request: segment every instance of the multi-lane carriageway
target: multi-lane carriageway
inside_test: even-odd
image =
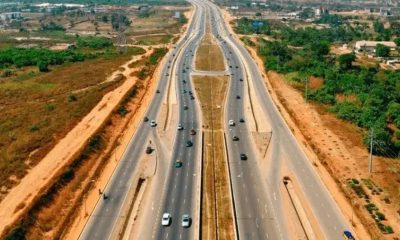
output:
[[[225,128],[227,143],[238,237],[240,239],[289,239],[282,207],[279,188],[282,181],[280,170],[282,164],[286,164],[298,181],[324,234],[326,239],[340,239],[343,231],[348,225],[337,206],[317,175],[286,124],[277,110],[269,95],[257,66],[247,51],[230,33],[218,7],[209,1],[191,0],[196,11],[186,33],[166,57],[157,89],[160,93],[155,93],[146,113],[147,118],[157,120],[164,98],[166,97],[169,83],[175,85],[178,104],[178,120],[185,129],[175,134],[172,151],[167,152],[158,133],[162,127],[151,127],[148,122],[142,122],[105,189],[109,199],[99,201],[80,237],[82,239],[114,239],[120,222],[126,215],[122,210],[129,191],[132,186],[132,180],[137,171],[138,162],[141,158],[150,139],[155,142],[158,162],[156,173],[152,180],[153,189],[148,196],[151,202],[141,213],[139,217],[144,227],[138,228],[142,232],[135,234],[142,239],[198,239],[200,228],[201,134],[189,135],[189,129],[195,129],[199,134],[201,123],[199,105],[196,98],[190,99],[189,91],[195,93],[190,75],[196,50],[206,30],[206,24],[210,24],[212,33],[220,45],[231,75],[224,115],[225,119],[232,119],[236,122],[245,115],[243,101],[237,101],[235,95],[246,96],[249,80],[254,85],[252,97],[257,99],[272,128],[273,133],[270,146],[271,156],[270,169],[261,169],[257,163],[259,156],[255,148],[246,122],[233,127],[226,124]],[[171,226],[161,227],[161,216],[165,211],[172,215]],[[189,214],[191,218],[191,228],[181,228],[181,218],[183,214]],[[247,153],[248,161],[239,161],[239,153]],[[183,168],[174,168],[174,162],[178,159],[182,160]],[[239,136],[240,142],[229,141],[233,135]],[[194,143],[192,147],[185,146],[188,140]],[[286,161],[281,160],[286,156]]]

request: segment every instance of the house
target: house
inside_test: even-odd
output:
[[[18,19],[21,18],[21,12],[10,12],[6,13],[1,13],[0,16],[0,20],[5,21],[10,21],[14,19]]]
[[[368,41],[362,40],[364,41],[357,41],[354,48],[357,52],[366,52],[370,54],[375,52],[375,49],[378,44],[381,44],[386,46],[390,48],[392,52],[394,50],[395,50],[397,46],[396,45],[394,42],[388,41]]]

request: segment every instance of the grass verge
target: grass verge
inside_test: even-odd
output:
[[[228,171],[227,160],[224,151],[224,141],[222,119],[223,121],[223,104],[228,84],[228,77],[207,77],[195,76],[194,82],[201,105],[203,115],[204,141],[203,152],[204,150],[203,169],[203,174],[202,179],[203,183],[202,196],[202,239],[234,239],[233,228],[233,216],[230,197],[228,177]]]

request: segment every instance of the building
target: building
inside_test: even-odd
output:
[[[6,13],[1,13],[0,16],[0,20],[5,21],[10,21],[14,19],[18,19],[21,18],[21,12],[10,12]]]
[[[368,41],[362,40],[364,41],[357,41],[354,48],[357,52],[366,52],[370,54],[375,52],[375,49],[378,44],[381,44],[386,46],[390,48],[392,52],[394,50],[395,50],[397,46],[396,45],[394,42],[388,41]]]
[[[181,18],[181,12],[177,11],[176,11],[174,15],[174,18],[179,19]]]

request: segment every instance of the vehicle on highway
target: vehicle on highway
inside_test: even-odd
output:
[[[148,122],[149,120],[149,119],[146,115],[143,120],[144,122]]]
[[[349,240],[355,240],[355,239],[351,232],[346,230],[343,232],[344,239]]]
[[[183,94],[187,93],[187,90],[185,88],[183,91]]]
[[[241,79],[240,77],[239,81],[243,81],[242,77]]]
[[[155,120],[152,120],[150,124],[151,127],[153,127],[157,126],[157,124]]]
[[[169,73],[166,73],[166,76],[169,76]]]
[[[236,99],[240,99],[240,95],[238,95],[237,94]]]
[[[185,85],[186,81],[186,80],[182,80],[182,81]]]
[[[183,130],[185,128],[182,126],[183,125],[179,123],[177,129],[179,130]]]
[[[229,126],[235,126],[235,124],[233,120],[229,120],[228,122]]]
[[[195,99],[193,95],[191,95],[190,98],[192,100],[194,100]]]
[[[238,141],[240,139],[236,136],[233,136],[232,140],[234,141]]]
[[[183,164],[181,160],[177,159],[175,162],[175,168],[181,168]]]
[[[240,159],[243,160],[247,160],[247,155],[243,153],[240,154]]]
[[[171,221],[171,215],[168,213],[164,213],[162,216],[162,226],[169,226]]]
[[[244,118],[240,118],[239,121],[240,123],[244,123],[245,122]]]
[[[192,141],[188,140],[186,143],[186,146],[189,147],[193,146],[193,145]]]
[[[183,109],[186,110],[188,110],[188,106],[186,105],[184,105]]]
[[[146,150],[146,154],[151,154],[153,150],[151,147],[152,146],[147,146]]]
[[[190,218],[188,214],[184,214],[182,217],[182,227],[186,228],[190,226]]]
[[[160,89],[159,91],[157,88],[156,93],[160,93]]]
[[[189,134],[191,135],[195,135],[196,133],[197,132],[193,129],[191,129]]]

